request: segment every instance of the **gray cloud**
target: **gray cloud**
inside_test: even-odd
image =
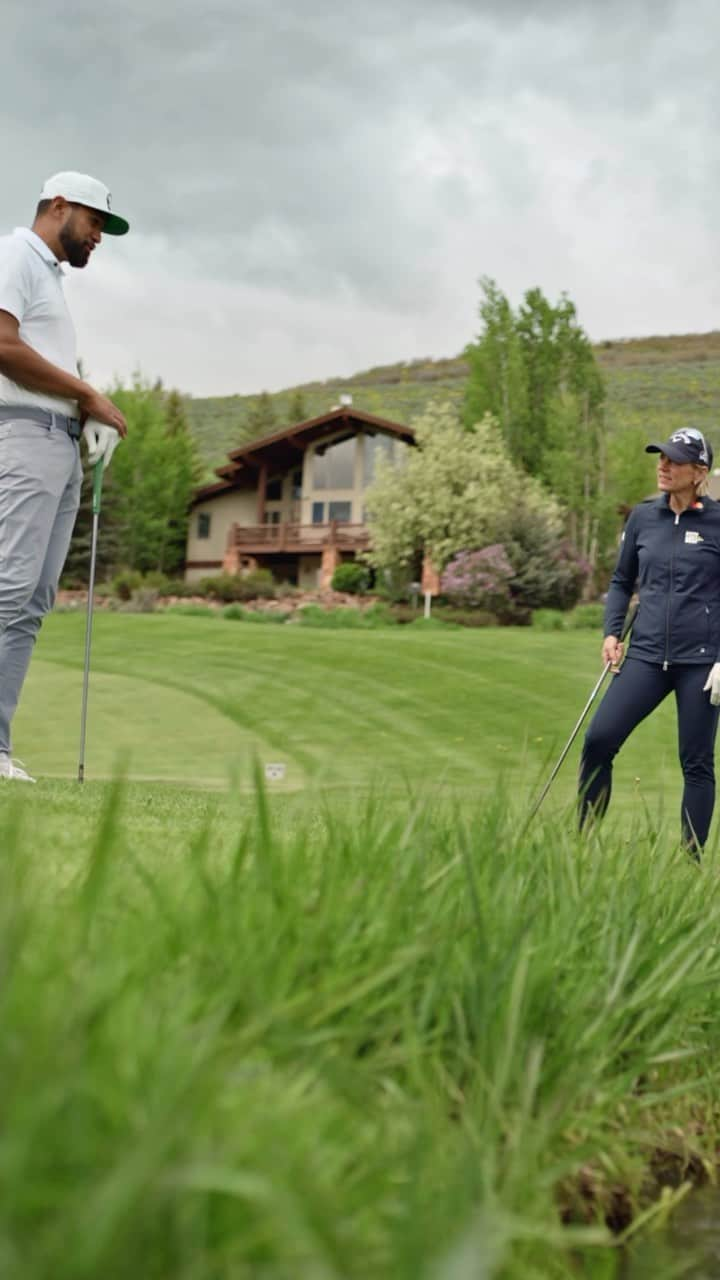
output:
[[[490,273],[515,298],[536,282],[552,294],[567,288],[594,336],[712,326],[719,292],[708,264],[714,254],[718,93],[716,74],[720,16],[711,0],[583,3],[519,0],[379,3],[217,0],[205,6],[165,0],[106,8],[73,0],[60,12],[44,0],[32,6],[5,0],[1,120],[7,146],[0,222],[26,221],[44,175],[62,167],[84,168],[107,181],[134,231],[126,242],[107,243],[84,277],[68,284],[87,336],[88,361],[103,376],[138,365],[196,391],[248,390],[342,372],[380,360],[456,351],[474,331],[478,275]]]

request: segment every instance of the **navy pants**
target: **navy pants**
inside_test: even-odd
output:
[[[628,658],[612,681],[586,733],[580,767],[580,827],[591,812],[601,816],[607,808],[611,795],[613,759],[633,729],[657,707],[670,692],[674,692],[677,706],[679,756],[684,779],[681,813],[682,838],[689,849],[698,850],[705,844],[713,812],[715,795],[714,750],[719,708],[711,706],[708,693],[702,691],[710,668],[703,665],[679,664],[664,670],[661,665]]]

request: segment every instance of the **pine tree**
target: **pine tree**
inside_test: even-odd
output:
[[[298,388],[293,393],[290,400],[288,412],[288,421],[289,425],[294,425],[307,419],[308,414],[302,389]]]
[[[81,492],[80,504],[69,550],[62,574],[62,585],[67,588],[87,588],[89,577],[91,552],[92,526],[93,470],[85,464]],[[118,513],[117,495],[111,468],[104,474],[98,538],[96,552],[96,581],[101,582],[110,578],[122,561],[122,533]]]
[[[277,424],[277,419],[273,402],[271,396],[267,391],[263,391],[250,409],[247,419],[247,434],[250,439],[270,433],[274,430]]]
[[[183,399],[178,392],[165,392],[160,383],[150,386],[137,376],[131,389],[116,385],[111,395],[128,420],[128,436],[117,448],[103,482],[103,498],[97,556],[97,575],[99,580],[122,568],[177,574],[184,559],[191,492],[201,477],[201,468],[185,416]],[[91,505],[92,473],[88,470],[84,480],[81,505],[63,580],[85,583],[88,575],[92,518]]]
[[[202,468],[185,412],[183,398],[177,390],[172,390],[164,397],[165,440],[172,443],[172,465],[170,473],[170,491],[167,496],[167,523],[165,527],[165,536],[158,549],[157,569],[171,575],[178,572],[182,565],[185,553],[189,515],[189,500],[193,488],[201,482]]]

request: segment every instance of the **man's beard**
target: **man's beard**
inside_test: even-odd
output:
[[[78,237],[73,228],[73,220],[72,215],[60,231],[58,237],[70,265],[77,268],[81,268],[87,265],[91,253],[86,240]]]

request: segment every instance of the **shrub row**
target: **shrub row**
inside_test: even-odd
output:
[[[434,606],[430,618],[426,619],[421,611],[404,605],[390,606],[377,602],[365,609],[348,606],[328,608],[312,603],[302,605],[295,610],[247,608],[235,601],[220,609],[214,604],[193,600],[181,600],[164,605],[160,594],[153,589],[142,587],[132,592],[129,600],[110,599],[110,606],[120,611],[141,613],[152,612],[160,605],[163,612],[184,616],[219,617],[231,621],[278,624],[292,624],[325,629],[369,629],[397,625],[424,627],[461,627],[481,628],[504,625],[497,617],[483,610],[463,610],[441,605]],[[581,606],[569,613],[552,610],[538,610],[532,616],[532,626],[541,631],[584,629],[601,630],[603,606]]]
[[[224,603],[240,603],[255,599],[271,599],[295,594],[297,588],[276,582],[268,569],[258,569],[243,576],[225,573],[206,577],[195,582],[171,579],[158,572],[141,573],[135,570],[124,570],[97,588],[98,594],[115,597],[128,602],[134,593],[142,589],[154,590],[161,597],[173,596],[178,597],[201,596]],[[349,594],[362,594],[368,589],[370,574],[367,567],[354,561],[338,565],[331,583],[332,590]]]
[[[197,582],[188,582],[182,579],[171,579],[162,573],[153,571],[143,574],[135,570],[122,570],[109,581],[98,585],[96,594],[129,602],[137,592],[146,590],[154,592],[157,598],[177,597],[182,598],[201,596],[224,603],[231,603],[259,598],[269,599],[292,593],[294,589],[276,583],[269,570],[260,569],[243,577],[225,573],[204,578]]]
[[[133,570],[121,571],[110,581],[96,586],[96,593],[116,608],[133,612],[151,612],[166,599],[173,597],[178,603],[164,606],[168,611],[189,616],[217,616],[217,608],[197,602],[197,597],[204,597],[214,605],[225,604],[222,616],[230,620],[275,622],[298,622],[306,626],[333,628],[369,628],[388,625],[424,623],[422,604],[376,602],[363,609],[350,606],[327,608],[317,604],[306,604],[293,611],[276,607],[271,610],[242,608],[243,604],[256,599],[283,599],[297,594],[297,588],[275,582],[269,570],[260,569],[243,577],[222,573],[193,583],[169,578],[158,572],[142,574]],[[546,608],[523,610],[505,603],[494,612],[486,608],[461,606],[441,596],[433,601],[431,617],[434,622],[475,628],[503,625],[531,625],[542,631],[583,629],[602,630],[603,606],[598,603],[579,605],[570,611]],[[338,567],[333,578],[332,588],[354,595],[367,586],[367,571],[364,566],[350,562]]]

